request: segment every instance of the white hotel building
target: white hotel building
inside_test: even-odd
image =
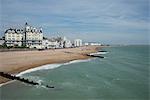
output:
[[[25,26],[25,30],[24,35],[23,39],[24,37],[23,41],[24,39],[23,44],[26,45],[27,47],[34,48],[42,48],[42,43],[43,37],[42,28],[37,29],[37,28],[30,26],[26,23]]]
[[[23,38],[23,36],[24,30],[16,29],[10,29],[12,28],[8,29],[5,31],[5,42],[7,46],[22,46]]]
[[[74,42],[74,46],[77,47],[83,46],[82,45],[82,40],[80,39],[75,39]]]
[[[74,46],[75,47],[83,46],[82,45],[82,40],[80,39],[75,39],[73,44],[69,39],[68,40],[65,36],[64,38],[60,37],[49,39],[43,39],[43,33],[41,28],[36,28],[31,26],[26,23],[24,28],[22,29],[13,29],[11,28],[6,30],[5,33],[5,42],[7,46],[19,47],[23,46],[31,48],[43,49],[46,48],[44,49],[55,48],[69,48]]]
[[[11,29],[11,28],[6,30],[5,33],[5,42],[7,46],[25,46],[31,48],[42,48],[42,44],[43,36],[42,29],[40,28],[38,29],[34,27],[30,26],[29,26],[26,22],[25,27],[24,29]]]
[[[67,37],[62,38],[60,37],[56,37],[58,38],[44,39],[43,38],[42,46],[43,44],[43,48],[47,49],[52,48],[68,48],[72,47],[72,45],[71,41],[66,38]]]
[[[42,42],[43,49],[48,49],[53,48],[56,49],[54,48],[59,48],[60,43],[59,42],[52,39],[44,39]]]

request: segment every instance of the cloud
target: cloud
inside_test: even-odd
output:
[[[18,26],[25,23],[27,21],[33,25],[38,26],[43,26],[46,34],[48,36],[54,33],[61,32],[70,37],[70,35],[74,35],[81,36],[83,39],[82,35],[84,34],[84,36],[89,37],[91,36],[91,32],[95,34],[95,37],[92,37],[91,40],[97,40],[99,39],[99,35],[103,36],[103,38],[109,38],[108,35],[102,35],[102,33],[106,33],[110,36],[115,38],[111,38],[112,42],[116,40],[117,34],[121,37],[125,37],[128,39],[127,37],[129,33],[139,37],[142,35],[140,34],[146,35],[148,31],[149,20],[148,19],[148,0],[93,0],[58,0],[60,1],[52,0],[35,0],[37,1],[29,0],[2,0],[2,13],[1,18],[2,26],[3,26],[1,31],[5,29],[9,26]],[[147,42],[142,39],[146,37],[142,37],[137,39],[136,40],[136,41],[145,42]],[[90,40],[85,38],[84,38],[86,40]]]

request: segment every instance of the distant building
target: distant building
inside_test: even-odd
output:
[[[47,39],[43,39],[42,44],[42,48],[46,49],[50,48],[48,47],[49,45],[49,41]]]
[[[56,41],[52,39],[45,39],[42,41],[42,45],[44,49],[57,48],[59,48],[59,43]]]
[[[72,47],[72,44],[70,40],[65,37],[64,38],[60,37],[56,37],[56,38],[47,39],[43,39],[43,40],[42,44],[43,48],[47,49],[52,48],[68,48]]]
[[[13,29],[11,28],[6,30],[5,33],[5,44],[8,46],[20,47],[23,46],[31,48],[35,48],[39,49],[46,48],[44,49],[55,48],[69,48],[74,46],[75,47],[83,46],[82,45],[82,40],[80,39],[75,39],[73,43],[68,39],[65,37],[59,37],[48,39],[44,37],[44,40],[43,37],[43,33],[42,28],[36,28],[32,26],[28,25],[28,23],[25,23],[25,26],[21,29]]]
[[[85,46],[88,46],[90,44],[88,43],[84,43]]]
[[[72,44],[70,40],[66,40],[65,42],[64,40],[64,47],[67,48],[72,47]]]
[[[65,48],[64,45],[64,39],[61,37],[54,37],[56,38],[52,38],[51,41],[56,42],[57,42],[57,44],[56,48]]]
[[[90,45],[96,46],[100,46],[102,44],[98,43],[94,42],[96,43],[90,43]]]
[[[77,47],[82,46],[82,40],[80,39],[75,39],[74,42],[74,46]]]
[[[59,48],[59,43],[56,41],[49,41],[49,48]]]
[[[63,47],[66,48],[72,47],[72,44],[70,40],[65,37],[63,39]]]
[[[43,36],[42,29],[40,28],[38,29],[34,27],[30,26],[26,23],[25,26],[25,28],[21,29],[13,29],[11,28],[6,30],[5,33],[5,42],[7,46],[25,46],[31,48],[42,48],[42,44]]]
[[[0,45],[2,46],[4,43],[5,42],[4,39],[0,38]]]
[[[23,38],[24,42],[23,40],[23,44],[30,48],[42,48],[42,43],[43,37],[42,28],[38,28],[40,29],[30,26],[26,23],[25,26],[25,34]]]
[[[22,46],[23,38],[23,36],[24,30],[19,29],[15,29],[9,28],[11,29],[7,29],[5,32],[5,42],[7,46]]]

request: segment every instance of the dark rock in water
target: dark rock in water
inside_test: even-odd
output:
[[[54,86],[50,86],[46,85],[47,88],[54,88]]]
[[[104,58],[103,56],[95,55],[91,55],[91,57],[93,57]]]
[[[97,55],[88,55],[90,54],[86,55],[92,57],[105,58],[103,56]]]
[[[13,77],[17,80],[19,80],[21,78],[19,77]]]
[[[105,58],[103,56],[99,56],[99,58]]]
[[[99,50],[101,51],[97,51],[100,52],[108,52],[104,50]]]

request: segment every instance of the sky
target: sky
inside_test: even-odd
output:
[[[149,0],[1,0],[0,3],[0,36],[3,36],[6,29],[10,28],[19,28],[23,27],[26,21],[32,26],[38,27],[42,27],[43,29],[44,36],[49,37],[61,36],[65,36],[70,39],[80,38],[85,42],[98,42],[106,44],[149,44],[150,35],[149,30],[149,21],[150,23],[149,16],[150,11],[149,4],[150,4]]]

